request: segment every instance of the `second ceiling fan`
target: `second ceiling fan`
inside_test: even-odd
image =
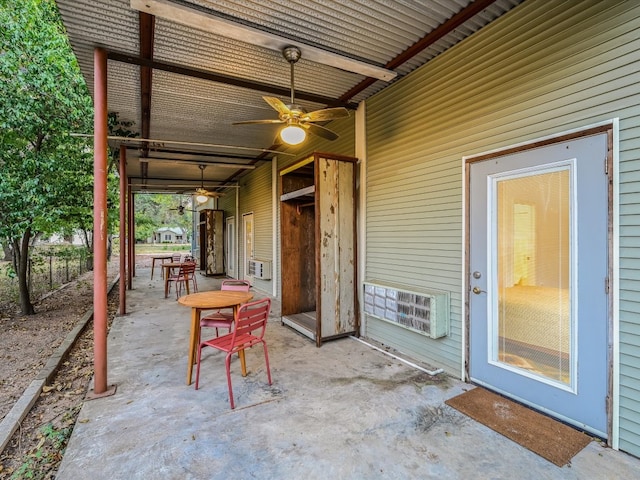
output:
[[[295,102],[294,64],[300,59],[301,54],[300,49],[294,46],[288,46],[283,49],[283,56],[290,63],[291,73],[291,93],[290,104],[286,104],[276,97],[262,96],[265,101],[278,112],[280,118],[276,119],[253,120],[234,122],[233,125],[250,124],[287,124],[280,132],[281,139],[291,145],[300,144],[306,137],[306,131],[313,134],[329,140],[334,140],[338,138],[338,134],[327,128],[313,123],[348,117],[350,112],[344,107],[336,107],[317,110],[309,112]]]
[[[199,164],[198,166],[200,170],[201,176],[201,186],[195,190],[194,194],[197,202],[201,204],[205,202],[210,198],[218,198],[225,195],[224,194],[207,190],[204,186],[204,170],[206,167],[206,165]]]

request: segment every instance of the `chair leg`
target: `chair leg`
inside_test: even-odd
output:
[[[267,346],[265,342],[264,341],[262,342],[265,356],[265,360],[266,368],[268,379],[268,384],[272,386],[272,381],[270,372],[270,368],[268,354]]]
[[[233,396],[231,379],[230,370],[230,363],[232,354],[229,352],[226,356],[225,361],[226,370],[228,385],[230,404],[231,409],[235,408]]]

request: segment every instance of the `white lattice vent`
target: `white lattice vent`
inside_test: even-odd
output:
[[[264,279],[266,280],[271,279],[271,261],[264,261],[260,260],[250,259],[249,262],[249,275],[257,279]]]
[[[449,314],[450,306],[449,293],[440,291],[414,291],[381,283],[373,283],[365,282],[364,287],[364,307],[365,313],[385,321],[397,324],[412,331],[434,338],[438,338],[448,335],[449,327]]]

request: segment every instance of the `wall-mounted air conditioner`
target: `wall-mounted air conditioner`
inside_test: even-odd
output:
[[[265,261],[250,259],[249,262],[249,275],[257,279],[262,279],[267,280],[271,279],[271,261]]]

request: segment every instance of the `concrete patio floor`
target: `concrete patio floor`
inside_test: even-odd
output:
[[[427,479],[640,479],[640,459],[604,447],[594,440],[562,469],[444,404],[445,400],[473,387],[442,374],[434,378],[349,337],[329,342],[318,348],[308,339],[279,323],[279,304],[275,301],[266,334],[274,385],[268,386],[261,347],[256,347],[247,352],[248,377],[241,377],[237,356],[231,363],[236,410],[229,409],[223,354],[210,350],[204,353],[199,391],[185,384],[186,376],[190,310],[178,304],[173,295],[164,300],[162,279],[150,280],[150,269],[137,269],[133,290],[127,292],[128,315],[115,318],[108,339],[108,383],[118,385],[114,396],[85,402],[56,478],[60,480],[98,479],[186,479],[249,478],[272,479]],[[198,276],[200,291],[219,288],[220,280]],[[254,291],[256,298],[266,294]]]

